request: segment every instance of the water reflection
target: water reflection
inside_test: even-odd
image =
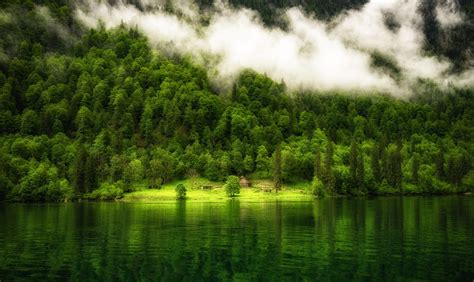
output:
[[[200,203],[184,202],[157,204],[94,203],[43,205],[0,204],[0,279],[5,280],[21,277],[36,279],[113,280],[295,280],[395,280],[404,279],[443,280],[472,280],[474,276],[474,198],[467,196],[449,196],[445,197],[402,197],[346,199],[332,199],[303,203],[286,202],[248,203],[232,200],[220,203]]]

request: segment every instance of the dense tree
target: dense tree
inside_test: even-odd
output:
[[[139,159],[134,159],[127,165],[124,171],[124,179],[127,185],[129,185],[134,182],[137,182],[142,180],[144,176],[144,167],[142,163]],[[155,179],[154,178],[156,184],[156,175],[154,175]]]
[[[366,193],[365,178],[366,173],[365,168],[365,162],[364,155],[363,151],[360,151],[357,161],[358,162],[356,174],[356,180],[358,189],[358,193]]]
[[[270,160],[268,156],[268,152],[265,146],[263,145],[262,145],[258,147],[257,152],[257,156],[255,161],[256,163],[256,170],[259,174],[260,177],[267,177],[270,169]]]
[[[436,166],[436,170],[437,176],[439,179],[444,179],[445,177],[445,167],[444,169],[445,161],[444,152],[442,148],[443,147],[440,147],[436,156],[435,162]]]
[[[380,182],[382,179],[382,172],[380,166],[380,149],[378,146],[378,144],[374,144],[372,147],[372,156],[370,165],[372,169],[372,174],[376,183]]]
[[[314,164],[314,171],[313,175],[319,179],[321,179],[323,175],[323,173],[321,163],[321,155],[320,150],[318,147],[316,150]]]
[[[388,183],[391,186],[398,189],[402,189],[402,164],[401,149],[401,145],[397,145],[391,144],[387,150],[387,154],[385,166],[385,172],[386,170],[385,176]]]
[[[419,158],[417,154],[416,153],[413,157],[412,162],[412,174],[411,172],[412,181],[414,184],[418,184],[419,182],[419,171],[420,165]]]
[[[279,143],[276,147],[274,154],[274,165],[273,172],[274,170],[273,177],[273,181],[275,190],[278,191],[281,189],[282,181],[282,161],[281,150],[281,146]]]
[[[323,179],[324,183],[329,190],[330,191],[335,191],[336,180],[335,177],[333,167],[333,161],[334,147],[333,142],[329,141],[327,144],[325,157],[324,164],[324,172]]]
[[[350,160],[349,158],[350,167],[351,183],[352,187],[350,187],[354,190],[358,189],[358,185],[360,185],[359,181],[358,174],[359,156],[357,143],[354,139],[351,143],[350,152]]]
[[[446,92],[427,82],[419,82],[408,100],[398,100],[385,95],[348,95],[341,93],[292,90],[262,74],[247,69],[237,77],[229,95],[222,95],[212,88],[205,70],[182,57],[167,58],[158,52],[151,52],[144,37],[137,30],[123,27],[107,31],[102,27],[84,31],[73,46],[59,45],[32,34],[22,33],[21,39],[5,52],[11,55],[0,63],[0,197],[12,200],[51,201],[70,199],[75,196],[96,199],[117,199],[125,192],[143,187],[159,188],[161,184],[188,177],[190,171],[212,180],[224,180],[230,174],[272,179],[277,191],[286,183],[313,180],[318,195],[323,192],[348,194],[379,193],[427,193],[461,192],[472,188],[471,178],[474,132],[474,91],[470,88],[450,88]],[[42,26],[32,30],[47,35]]]

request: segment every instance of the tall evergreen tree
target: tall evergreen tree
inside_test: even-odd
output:
[[[324,183],[326,186],[330,191],[334,191],[335,189],[335,178],[333,168],[333,162],[334,146],[332,142],[328,141],[327,145],[325,158],[324,165]]]
[[[438,178],[442,180],[445,179],[445,167],[444,169],[445,161],[444,152],[443,147],[440,146],[437,154],[435,159],[436,173]]]
[[[75,166],[73,177],[73,185],[76,193],[79,194],[85,193],[86,191],[85,186],[86,188],[86,169],[87,155],[83,145],[79,145],[78,151],[76,154],[75,163],[74,168]]]
[[[356,141],[353,139],[351,143],[350,151],[349,162],[350,167],[349,168],[351,179],[351,188],[354,190],[358,189],[358,176],[357,178],[358,170],[359,159],[358,156],[358,150]]]
[[[322,179],[322,175],[321,160],[321,155],[320,150],[321,149],[317,148],[315,156],[314,167],[314,176],[319,178],[320,180]]]
[[[361,192],[365,192],[366,190],[364,178],[365,176],[365,168],[364,155],[362,151],[359,151],[358,163],[357,170],[357,178],[358,190]]]
[[[413,157],[412,170],[412,180],[414,184],[418,184],[419,182],[419,174],[418,176],[420,163],[419,161],[419,157],[417,153],[415,153]]]
[[[88,193],[92,191],[97,188],[98,184],[97,175],[97,164],[95,156],[91,154],[87,154],[86,163],[85,163],[84,184],[84,193]]]
[[[278,144],[275,149],[274,158],[274,176],[273,174],[274,182],[274,187],[276,191],[277,191],[281,190],[282,180],[281,161],[281,144]]]
[[[402,164],[401,149],[401,145],[397,144],[396,146],[391,145],[387,151],[386,162],[386,178],[389,185],[400,190],[401,193],[402,185]]]
[[[375,143],[372,149],[371,166],[373,176],[376,183],[380,183],[381,181],[381,177],[380,158],[380,153],[379,147],[377,143]]]
[[[446,179],[451,183],[455,185],[457,184],[457,180],[458,174],[456,164],[456,160],[454,156],[453,155],[449,155],[447,159],[446,172]]]

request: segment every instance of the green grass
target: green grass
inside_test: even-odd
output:
[[[171,201],[176,201],[175,186],[181,183],[184,184],[187,190],[186,201],[215,202],[224,201],[232,199],[226,195],[223,182],[215,182],[202,178],[198,178],[194,180],[189,179],[177,181],[163,185],[161,189],[147,189],[143,186],[138,186],[138,191],[124,194],[122,201],[156,202]],[[242,201],[253,202],[272,201],[276,200],[295,201],[312,201],[315,197],[311,194],[310,183],[297,183],[283,186],[281,191],[277,193],[272,190],[272,192],[264,192],[265,189],[271,189],[273,186],[272,182],[267,180],[252,180],[252,187],[248,188],[241,188],[240,193],[236,198]],[[212,190],[200,190],[202,185],[212,185]]]

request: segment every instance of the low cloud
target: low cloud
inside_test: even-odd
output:
[[[283,16],[287,19],[288,26],[285,30],[264,26],[255,11],[245,9],[234,9],[219,1],[207,15],[208,25],[201,24],[200,14],[195,4],[187,4],[182,1],[175,1],[173,7],[175,14],[166,13],[161,2],[141,1],[141,9],[119,1],[113,5],[91,0],[76,8],[76,17],[87,26],[94,27],[101,21],[108,28],[116,27],[123,23],[137,28],[143,32],[154,46],[165,46],[183,54],[190,54],[198,62],[208,62],[207,57],[217,58],[212,65],[216,74],[213,78],[217,81],[232,81],[242,69],[250,68],[266,74],[276,81],[284,80],[288,87],[321,90],[353,90],[389,92],[396,96],[407,95],[411,86],[419,79],[431,79],[442,85],[454,84],[463,85],[473,85],[472,70],[456,76],[448,75],[452,64],[445,59],[425,54],[423,50],[425,39],[422,30],[422,18],[418,8],[420,1],[396,1],[372,0],[361,8],[344,13],[329,22],[324,22],[309,16],[297,8],[292,8],[285,11]],[[437,5],[436,12],[440,26],[452,26],[462,22],[462,17],[451,0]],[[393,61],[400,70],[400,78],[396,78],[381,70],[373,67],[371,56],[375,51]]]
[[[63,25],[56,20],[51,14],[50,10],[45,6],[36,6],[35,9],[36,14],[43,20],[45,21],[46,25],[46,29],[51,33],[57,34],[65,43],[69,43],[73,41],[74,37],[68,29]]]
[[[449,28],[461,24],[464,20],[464,16],[459,10],[459,3],[455,0],[444,0],[438,4],[435,10],[437,19],[440,24],[442,28]]]

